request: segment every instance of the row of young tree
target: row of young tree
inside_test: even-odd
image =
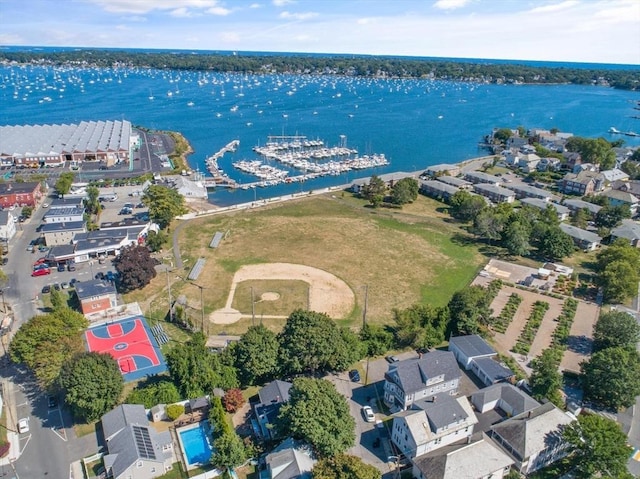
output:
[[[277,73],[375,77],[421,78],[497,83],[513,83],[592,84],[605,82],[613,87],[634,90],[640,81],[640,71],[629,70],[583,69],[498,63],[478,63],[468,60],[459,61],[394,57],[387,56],[331,55],[242,54],[221,53],[160,51],[154,52],[140,52],[109,50],[74,50],[52,52],[10,51],[0,51],[0,60],[10,62],[117,68],[128,67],[167,69],[199,70],[204,71],[266,74]]]
[[[409,177],[398,180],[390,188],[378,175],[373,175],[368,184],[363,185],[360,192],[360,196],[368,201],[372,206],[376,208],[382,205],[396,206],[400,206],[414,202],[417,198],[419,190],[419,185],[417,180]]]

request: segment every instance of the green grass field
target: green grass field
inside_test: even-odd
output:
[[[348,193],[338,192],[256,209],[196,219],[189,222],[180,232],[179,241],[186,273],[199,257],[207,258],[206,268],[197,280],[204,288],[205,313],[209,313],[225,305],[234,273],[245,264],[279,262],[303,264],[330,272],[347,283],[356,296],[356,308],[340,324],[359,323],[363,308],[365,286],[368,286],[367,320],[381,324],[390,322],[392,308],[405,308],[419,301],[439,306],[446,304],[454,292],[467,286],[486,260],[468,233],[449,218],[442,203],[420,196],[416,202],[401,209],[389,208],[372,209],[362,200]],[[143,298],[161,297],[166,294],[166,277],[155,278],[148,287],[132,296]],[[250,314],[250,287],[262,288],[258,281],[251,281],[236,292],[237,307],[244,313]],[[298,306],[300,296],[304,296],[304,284],[287,304],[273,305],[272,314],[264,310],[261,314],[288,315],[287,310]],[[199,308],[199,289],[175,284],[171,293],[187,295],[189,304]],[[223,327],[212,325],[210,332],[241,332],[251,322],[245,320],[235,325]],[[218,231],[229,233],[217,249],[207,248],[211,238]]]

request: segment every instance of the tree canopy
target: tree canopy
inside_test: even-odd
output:
[[[325,314],[312,311],[296,310],[289,317],[279,337],[280,349],[280,363],[282,372],[291,375],[303,373],[316,373],[330,371],[341,371],[346,369],[354,362],[362,357],[362,351],[358,344],[354,346],[353,342],[358,343],[358,339],[350,332],[341,330],[331,318]]]
[[[142,199],[144,203],[149,209],[149,215],[152,220],[159,225],[161,229],[165,229],[175,217],[186,213],[185,198],[174,189],[158,185],[152,185],[146,189]]]
[[[460,221],[465,222],[473,221],[478,214],[487,206],[484,198],[478,195],[473,195],[465,190],[461,190],[452,195],[449,201],[450,208],[449,209],[451,216]]]
[[[598,211],[595,217],[595,224],[599,227],[611,229],[620,225],[623,219],[631,218],[631,212],[629,206],[625,204],[615,205],[606,204]]]
[[[603,138],[585,138],[574,136],[567,140],[566,146],[567,150],[579,153],[584,163],[592,163],[600,166],[601,170],[606,170],[612,168],[615,164],[615,154],[610,143]]]
[[[626,464],[632,452],[631,447],[627,445],[627,438],[616,422],[596,414],[583,414],[578,417],[578,421],[572,423],[563,430],[563,438],[570,446],[572,452],[571,461],[574,467],[572,471],[576,478],[587,479],[596,477],[609,478],[631,477],[626,473]]]
[[[640,326],[634,317],[622,311],[610,311],[600,316],[594,328],[594,350],[596,351],[612,347],[622,347],[631,351],[635,350],[637,345],[640,340]]]
[[[244,463],[246,459],[246,449],[240,437],[234,432],[230,432],[217,437],[214,441],[213,446],[213,453],[211,459],[211,463],[218,468],[234,468]]]
[[[60,374],[59,383],[65,394],[65,400],[75,417],[88,421],[94,421],[114,407],[118,402],[124,386],[123,378],[118,363],[110,354],[93,352],[86,352],[78,355],[66,363]]]
[[[177,402],[181,400],[178,390],[172,381],[167,378],[153,378],[137,386],[128,396],[125,402],[131,404],[142,404],[148,409],[158,404],[169,404]]]
[[[238,386],[235,368],[226,362],[227,358],[222,354],[212,353],[206,347],[206,338],[200,333],[195,333],[187,343],[177,345],[166,354],[167,363],[170,374],[182,397],[187,398],[194,398],[213,393],[214,388],[230,389]]]
[[[254,385],[263,383],[273,378],[278,370],[279,364],[279,343],[276,334],[271,331],[263,325],[259,324],[260,325],[250,326],[237,343],[233,346],[232,351],[235,358],[235,364],[238,371],[239,377],[243,385]]]
[[[562,376],[559,371],[558,367],[558,363],[553,349],[549,348],[544,350],[541,355],[536,358],[532,361],[532,373],[529,380],[533,397],[538,400],[548,399],[555,404],[562,408],[563,402],[559,392],[562,386]]]
[[[113,264],[120,276],[119,285],[123,292],[128,292],[142,288],[148,284],[157,274],[155,268],[156,261],[151,256],[149,251],[146,247],[138,245],[131,245],[122,249],[119,255],[114,259]]]
[[[89,323],[83,315],[68,308],[60,308],[48,314],[34,316],[17,331],[9,347],[9,354],[12,361],[18,363],[23,363],[32,370],[40,386],[45,389],[50,389],[59,375],[63,364],[76,354],[84,351],[84,344],[82,338],[82,333]]]
[[[55,184],[55,188],[58,193],[63,196],[69,193],[71,187],[74,180],[74,174],[71,172],[62,172],[58,178]]]
[[[282,406],[278,419],[277,426],[281,434],[288,435],[307,441],[320,457],[330,457],[345,451],[355,443],[355,421],[350,412],[349,406],[344,396],[337,392],[333,384],[323,379],[298,378],[294,380],[289,393],[290,397],[289,402]]]
[[[635,401],[635,397],[640,395],[640,358],[637,351],[630,351],[621,347],[611,347],[594,353],[590,360],[581,364],[583,390],[585,398],[607,408],[615,410],[631,406]]]
[[[395,309],[393,312],[393,318],[396,324],[395,333],[398,346],[403,347],[410,347],[416,349],[427,349],[432,348],[442,343],[445,339],[445,333],[449,318],[449,311],[445,308],[438,308],[428,305],[414,305],[409,308],[402,310]]]
[[[368,184],[363,185],[361,192],[361,196],[370,202],[370,204],[376,207],[380,206],[384,200],[387,188],[385,183],[380,177],[376,175],[372,175]]]
[[[449,331],[455,335],[478,334],[481,330],[483,326],[487,325],[492,313],[490,306],[492,298],[488,290],[480,286],[474,285],[454,293],[448,304],[450,316]]]
[[[338,454],[332,457],[322,458],[315,464],[312,473],[312,479],[381,479],[381,473],[378,469],[371,465],[364,463],[361,458],[350,455],[342,454]]]
[[[417,180],[413,178],[403,178],[394,184],[391,191],[391,201],[395,204],[402,205],[414,202],[417,198],[419,190],[419,185]]]
[[[637,287],[640,280],[640,249],[631,246],[626,239],[620,238],[608,247],[598,252],[596,258],[597,259],[596,270],[598,273],[598,282],[603,287],[605,300],[610,303],[623,302],[628,298],[637,294]]]

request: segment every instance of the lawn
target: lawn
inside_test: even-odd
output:
[[[456,223],[450,220],[442,203],[420,196],[416,202],[401,209],[389,208],[371,208],[363,201],[346,192],[324,195],[256,209],[197,219],[190,222],[181,230],[179,240],[185,271],[177,271],[175,275],[183,276],[199,257],[206,257],[206,266],[197,281],[204,289],[205,313],[224,307],[234,273],[243,265],[272,262],[298,263],[325,270],[345,281],[355,294],[357,304],[350,316],[342,319],[341,324],[355,324],[361,320],[366,285],[368,289],[367,321],[380,324],[389,323],[393,308],[404,308],[418,302],[445,305],[454,292],[467,286],[486,260],[470,236]],[[190,306],[199,308],[199,290],[173,278],[172,295],[185,294]],[[136,296],[142,298],[166,297],[166,277],[162,274]],[[215,326],[208,330],[212,333],[225,332],[229,334],[245,331],[252,320],[244,319],[235,325]],[[241,310],[250,313],[250,288],[264,290],[257,280],[243,286]],[[216,231],[228,233],[217,249],[210,249],[208,245]],[[287,315],[287,309],[298,306],[298,300],[288,300],[289,304],[273,313]],[[293,280],[286,284],[267,287],[298,288]],[[293,296],[300,297],[301,290]]]

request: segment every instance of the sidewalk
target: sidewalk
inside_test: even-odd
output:
[[[4,405],[8,406],[3,409],[7,415],[6,421],[7,427],[7,439],[10,444],[10,448],[8,454],[2,458],[0,458],[0,465],[9,465],[17,460],[20,456],[20,441],[19,434],[13,431],[17,431],[17,413],[13,399],[12,383],[4,379],[1,384],[3,403]],[[8,403],[7,398],[11,398]]]

